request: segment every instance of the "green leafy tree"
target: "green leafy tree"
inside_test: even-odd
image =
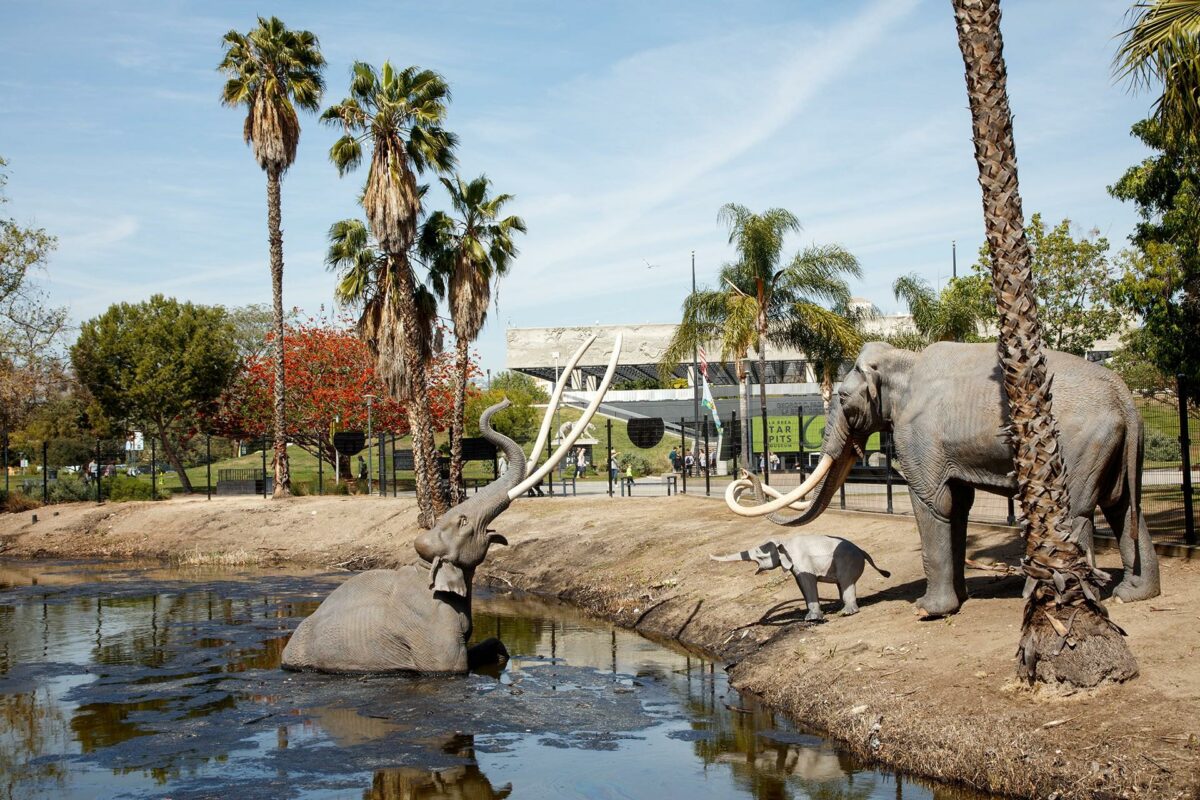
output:
[[[0,420],[10,429],[42,398],[48,395],[61,372],[54,354],[54,346],[66,320],[66,309],[51,306],[44,293],[33,280],[34,274],[43,267],[56,245],[56,239],[43,229],[23,225],[13,218],[0,217]],[[9,201],[3,190],[7,182],[6,161],[0,157],[0,206]]]
[[[373,280],[370,291],[365,293],[358,329],[377,360],[377,371],[393,395],[407,406],[413,439],[414,462],[420,526],[428,528],[447,506],[438,489],[437,463],[428,400],[424,397],[428,359],[422,345],[433,338],[417,304],[417,282],[408,254],[416,241],[422,194],[415,177],[427,170],[447,172],[453,168],[456,137],[442,127],[451,91],[438,73],[413,67],[397,71],[386,61],[380,71],[361,61],[353,66],[349,96],[322,114],[322,120],[343,128],[343,135],[331,146],[330,157],[342,175],[360,166],[366,148],[370,149],[370,166],[361,202],[378,252],[386,259],[382,269],[364,273]]]
[[[1006,431],[1015,456],[1014,469],[1026,543],[1022,566],[1027,577],[1026,604],[1019,647],[1019,674],[1030,681],[1048,678],[1048,672],[1067,685],[1090,686],[1102,679],[1122,680],[1137,675],[1137,666],[1119,630],[1099,601],[1099,585],[1108,578],[1091,565],[1070,520],[1070,499],[1054,415],[1029,245],[1025,233],[1000,22],[1000,0],[952,0],[959,45],[963,58],[987,240],[991,248],[991,273],[998,320],[998,357],[1011,424]],[[1068,643],[1071,649],[1067,658],[1059,658]]]
[[[1200,349],[1195,343],[1200,337],[1200,143],[1193,134],[1180,135],[1155,120],[1143,120],[1133,125],[1133,134],[1154,152],[1129,170],[1108,190],[1116,198],[1136,204],[1140,219],[1130,239],[1134,247],[1121,254],[1121,274],[1113,294],[1118,305],[1141,319],[1146,340],[1142,349],[1158,369],[1169,375],[1182,374],[1191,387],[1200,387]]]
[[[430,281],[440,296],[447,296],[456,342],[456,387],[451,421],[450,482],[452,503],[462,502],[462,445],[466,394],[470,364],[469,348],[484,324],[491,299],[492,282],[505,275],[517,251],[514,234],[527,230],[524,221],[518,216],[502,216],[502,210],[513,198],[508,194],[490,195],[490,182],[484,175],[466,183],[456,174],[453,179],[441,179],[450,199],[452,213],[437,211],[430,215],[421,232],[419,250],[430,268]]]
[[[166,457],[175,468],[185,491],[192,492],[182,459],[184,443],[194,435],[201,415],[210,411],[234,375],[239,362],[235,334],[223,309],[184,303],[157,294],[145,302],[114,304],[103,314],[84,323],[70,354],[75,373],[108,419],[125,422],[128,427],[146,427],[161,439]]]
[[[267,216],[275,332],[274,425],[274,498],[291,495],[291,486],[285,434],[284,317],[282,294],[283,261],[280,186],[282,176],[295,160],[300,134],[300,127],[296,107],[313,112],[318,110],[324,85],[322,72],[325,62],[316,36],[307,30],[293,31],[277,18],[258,17],[258,26],[245,34],[232,30],[224,36],[224,56],[217,69],[228,76],[221,95],[222,104],[232,107],[245,106],[244,138],[267,177]]]
[[[492,379],[490,388],[469,397],[466,402],[465,420],[467,436],[480,436],[478,421],[484,409],[507,398],[512,405],[494,416],[491,422],[494,428],[519,443],[531,442],[535,438],[542,415],[542,410],[534,406],[548,402],[548,394],[533,378],[522,373],[508,371],[500,373]]]
[[[1035,213],[1025,228],[1031,254],[1031,265],[1044,343],[1048,348],[1083,356],[1094,342],[1108,338],[1119,330],[1123,319],[1112,298],[1115,281],[1112,265],[1108,256],[1109,242],[1094,229],[1078,240],[1071,235],[1071,220],[1065,219],[1052,229],[1047,229],[1041,215]],[[980,286],[984,286],[991,262],[989,247],[985,241],[974,268]],[[990,324],[996,323],[993,305],[986,320]],[[993,304],[988,296],[987,305]]]
[[[856,257],[838,245],[813,245],[796,254],[787,265],[780,265],[784,235],[801,229],[798,219],[785,209],[775,208],[756,214],[740,204],[726,204],[718,216],[730,229],[729,240],[738,252],[739,261],[721,268],[719,288],[692,293],[685,301],[681,323],[662,358],[659,369],[665,374],[690,356],[694,346],[720,341],[722,360],[735,362],[741,388],[745,385],[747,355],[752,348],[758,353],[760,413],[766,414],[766,342],[787,346],[818,335],[842,341],[848,349],[860,341],[851,323],[822,303],[847,305],[851,299],[845,276],[862,277]],[[750,419],[749,397],[742,388],[742,419]],[[743,426],[743,452],[749,452],[749,424]]]
[[[854,361],[866,340],[865,324],[879,314],[873,307],[850,306],[838,301],[832,310],[844,319],[851,331],[835,329],[832,333],[821,327],[814,327],[800,324],[784,333],[789,343],[804,353],[816,372],[825,409],[828,414],[832,398],[834,384],[839,378],[844,365]]]

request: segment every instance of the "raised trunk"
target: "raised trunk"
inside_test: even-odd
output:
[[[1108,578],[1091,567],[1069,520],[1070,505],[1037,314],[1018,186],[1016,157],[1008,102],[998,0],[953,0],[960,47],[964,61],[987,237],[992,254],[993,287],[999,318],[998,347],[1011,423],[1008,432],[1015,454],[1015,468],[1023,529],[1027,539],[1024,561],[1027,601],[1019,650],[1018,672],[1024,679],[1061,682],[1080,687],[1093,686],[1104,680],[1125,680],[1137,674],[1137,666],[1118,629],[1099,602],[1099,585]]]
[[[456,341],[455,391],[451,423],[450,484],[450,504],[460,503],[466,495],[462,485],[463,479],[462,438],[465,433],[465,392],[469,362],[469,342],[465,336],[459,336]]]
[[[275,339],[274,345],[273,428],[274,452],[274,482],[273,497],[277,499],[291,496],[290,471],[287,450],[285,426],[284,318],[282,292],[283,258],[281,220],[280,169],[271,166],[268,170],[268,223]]]

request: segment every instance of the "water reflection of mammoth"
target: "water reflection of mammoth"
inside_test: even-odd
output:
[[[474,760],[473,736],[459,735],[452,738],[443,748],[445,752],[471,759],[470,763],[434,770],[411,767],[403,767],[376,771],[370,789],[364,792],[363,800],[492,800],[508,797],[512,792],[511,783],[495,788]]]

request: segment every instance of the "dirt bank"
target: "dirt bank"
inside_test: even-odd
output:
[[[856,750],[898,768],[1014,795],[1071,798],[1200,798],[1200,563],[1163,559],[1164,596],[1149,602],[1109,606],[1115,620],[1127,630],[1143,674],[1131,684],[1063,698],[1026,689],[1011,679],[1021,609],[1020,579],[983,571],[969,573],[971,599],[953,619],[923,622],[914,617],[912,603],[923,591],[920,551],[912,519],[828,512],[807,530],[849,536],[893,574],[888,580],[868,569],[859,585],[861,614],[813,626],[800,622],[795,584],[778,571],[755,576],[750,564],[717,564],[706,556],[750,547],[780,530],[769,523],[733,519],[718,502],[688,497],[519,501],[497,521],[513,546],[493,549],[479,580],[556,596],[651,635],[672,638],[737,664],[730,673],[735,686],[753,691],[794,717],[843,740]],[[0,518],[0,552],[7,557],[157,557],[183,561],[282,562],[355,568],[412,561],[413,504],[402,500],[327,497],[272,503],[255,498],[98,506],[81,504],[40,510],[36,525],[28,513]],[[1015,561],[1019,546],[1010,531],[983,527],[972,529],[969,554],[975,559]],[[1116,569],[1120,560],[1111,552],[1102,555],[1101,565]]]

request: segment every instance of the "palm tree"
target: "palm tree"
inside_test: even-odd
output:
[[[1200,0],[1148,0],[1135,4],[1131,10],[1132,24],[1123,34],[1125,38],[1114,60],[1114,68],[1119,78],[1129,79],[1135,88],[1146,89],[1156,84],[1161,85],[1161,92],[1154,105],[1155,115],[1160,123],[1175,130],[1192,133],[1200,129]]]
[[[273,432],[274,442],[274,498],[290,496],[291,490],[284,418],[285,400],[283,343],[284,323],[282,292],[283,257],[282,246],[280,184],[282,176],[295,160],[300,134],[297,107],[314,112],[318,110],[324,86],[322,71],[325,64],[316,36],[310,32],[289,30],[277,17],[258,17],[258,26],[245,35],[231,29],[224,37],[224,56],[217,69],[229,76],[222,90],[221,103],[231,107],[245,105],[244,139],[252,147],[256,160],[267,175],[268,224],[274,319],[274,354],[275,362]]]
[[[823,340],[857,352],[862,340],[845,317],[822,306],[821,301],[844,307],[849,304],[850,292],[842,275],[862,276],[855,256],[839,246],[810,246],[796,255],[782,270],[762,265],[779,263],[778,246],[770,239],[781,224],[796,219],[781,209],[773,209],[758,217],[769,221],[763,225],[740,206],[726,206],[721,213],[741,214],[749,230],[744,237],[733,236],[744,258],[723,267],[719,275],[719,289],[694,292],[685,300],[682,321],[661,360],[660,369],[667,373],[686,358],[694,346],[721,341],[721,360],[735,362],[740,388],[745,386],[749,350],[756,349],[759,361],[760,411],[765,417],[765,343],[802,347]],[[742,390],[743,452],[749,454],[750,411],[748,394]],[[768,462],[766,447],[764,442],[764,463]]]
[[[433,212],[423,227],[418,249],[429,265],[431,282],[439,295],[447,295],[456,341],[456,381],[451,426],[450,483],[452,504],[462,501],[462,438],[464,434],[465,395],[469,364],[469,344],[477,338],[484,323],[491,298],[491,282],[506,274],[510,263],[517,253],[513,234],[526,231],[524,220],[516,216],[500,217],[501,210],[513,197],[507,193],[489,197],[490,181],[483,175],[467,183],[456,175],[453,180],[441,178],[457,217],[442,211]]]
[[[371,234],[388,264],[377,278],[371,302],[364,304],[358,330],[375,355],[379,371],[390,392],[405,403],[412,433],[420,525],[429,528],[446,507],[439,490],[431,415],[425,391],[428,363],[420,343],[432,337],[417,307],[417,282],[408,254],[415,242],[422,194],[415,177],[429,169],[444,173],[453,168],[456,137],[442,127],[450,94],[446,81],[436,72],[412,67],[397,71],[387,61],[378,73],[371,65],[358,61],[353,67],[349,96],[322,114],[322,120],[343,127],[343,135],[331,146],[330,157],[342,175],[362,164],[364,145],[371,148],[371,160],[362,202]]]
[[[838,246],[812,246],[796,255],[790,264],[781,269],[780,264],[784,236],[789,232],[799,231],[800,223],[793,213],[776,207],[757,215],[744,206],[730,203],[722,207],[719,216],[730,228],[729,241],[739,253],[738,272],[749,289],[746,293],[753,302],[755,335],[753,345],[758,354],[760,413],[765,425],[767,400],[765,347],[773,324],[778,329],[784,321],[792,327],[820,327],[835,335],[839,332],[848,338],[853,335],[840,317],[820,305],[818,301],[849,303],[850,296],[843,274],[861,278],[861,268],[852,254]],[[762,448],[764,465],[769,474],[769,455],[768,438],[764,429]]]
[[[972,295],[966,279],[952,279],[950,284],[940,295],[921,277],[914,273],[898,278],[893,284],[894,297],[905,302],[913,319],[913,325],[928,343],[940,341],[970,341],[978,337],[980,325],[988,319],[990,310],[982,305],[978,297]]]
[[[1023,565],[1029,583],[1019,652],[1019,671],[1027,680],[1056,678],[1078,686],[1093,685],[1101,680],[1122,680],[1137,674],[1136,662],[1099,600],[1099,585],[1107,577],[1092,567],[1069,522],[1069,500],[1040,331],[1031,272],[1031,260],[1019,194],[1011,112],[1008,103],[998,0],[953,0],[960,49],[963,55],[988,244],[992,255],[992,275],[999,322],[998,352],[1011,419],[1008,432],[1015,455],[1017,491],[1027,543]]]

